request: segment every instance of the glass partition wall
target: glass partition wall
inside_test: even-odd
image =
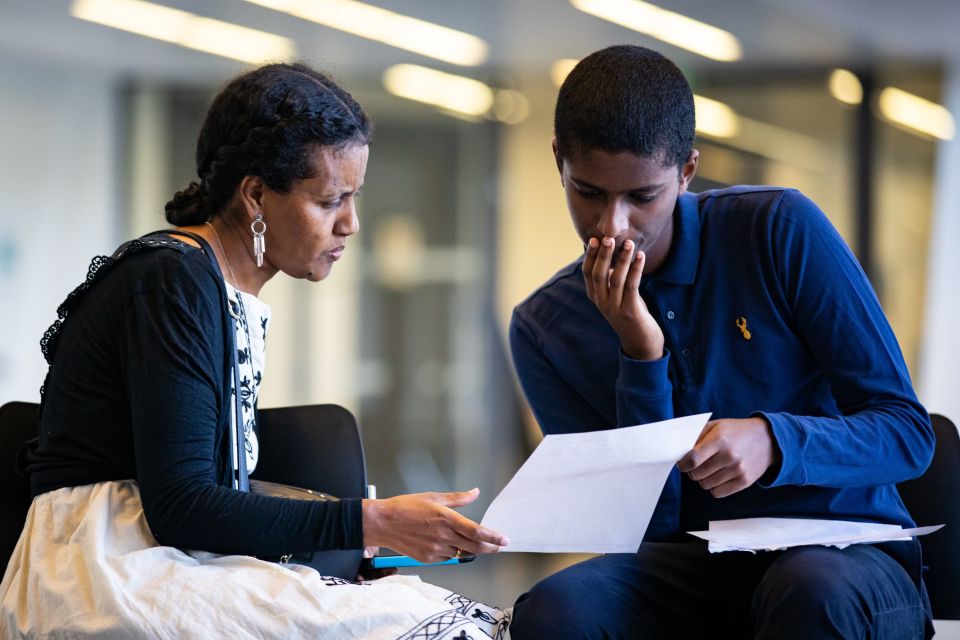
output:
[[[939,99],[941,75],[936,67],[905,68],[894,67],[858,73],[863,94],[858,105],[841,101],[831,89],[832,69],[770,72],[756,71],[724,76],[695,76],[695,92],[729,106],[738,116],[738,127],[729,137],[699,133],[697,145],[701,151],[700,180],[693,189],[726,184],[764,184],[798,188],[820,205],[863,264],[899,340],[911,372],[916,372],[922,317],[927,248],[931,216],[936,139],[890,119],[879,106],[879,97],[886,88],[900,89],[934,102]]]

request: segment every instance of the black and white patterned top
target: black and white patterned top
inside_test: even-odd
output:
[[[243,418],[242,422],[246,454],[246,467],[248,474],[253,472],[256,466],[259,453],[257,435],[253,428],[255,417],[254,412],[265,365],[265,340],[269,325],[271,314],[270,306],[252,295],[238,290],[226,282],[227,297],[235,313],[240,319],[235,323],[236,329],[235,343],[237,350],[236,356],[239,367],[240,387],[240,396]]]

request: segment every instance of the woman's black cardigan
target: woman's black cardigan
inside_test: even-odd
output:
[[[44,338],[44,350],[51,365],[45,385],[38,440],[27,449],[24,459],[33,494],[109,480],[135,479],[138,483],[147,522],[158,543],[188,549],[267,556],[331,549],[357,549],[363,544],[361,501],[320,502],[291,500],[253,495],[230,488],[229,433],[234,336],[224,283],[217,265],[204,252],[160,233],[124,244],[112,257],[95,259],[87,279],[58,310],[61,319]]]

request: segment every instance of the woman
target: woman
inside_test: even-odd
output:
[[[424,561],[438,561],[464,552],[495,553],[507,540],[452,510],[473,500],[477,492],[405,495],[384,500],[298,501],[244,492],[258,456],[254,409],[263,367],[263,347],[270,311],[255,295],[278,272],[316,282],[326,277],[359,226],[354,203],[364,179],[372,128],[358,103],[330,79],[302,64],[261,67],[235,79],[215,98],[200,134],[196,156],[199,179],[166,205],[167,219],[176,228],[125,244],[111,258],[95,260],[87,280],[68,297],[42,345],[50,366],[43,396],[39,437],[24,455],[35,497],[22,535],[0,587],[0,635],[58,637],[397,637],[428,626],[436,638],[477,627],[449,603],[464,599],[413,578],[397,576],[354,584],[322,577],[310,568],[256,560],[301,551],[386,546]],[[507,624],[501,612],[485,610],[488,635]]]

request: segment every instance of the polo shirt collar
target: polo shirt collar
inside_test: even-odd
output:
[[[663,266],[652,276],[653,280],[672,284],[687,285],[693,284],[696,275],[700,251],[700,233],[699,202],[696,194],[686,192],[678,198],[674,214],[674,235],[670,252]]]

